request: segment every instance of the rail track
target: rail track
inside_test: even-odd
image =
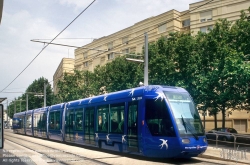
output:
[[[91,159],[81,155],[75,154],[70,151],[66,149],[59,149],[55,147],[45,145],[40,142],[35,142],[26,136],[18,135],[11,133],[10,134],[9,132],[4,134],[5,139],[17,144],[21,146],[39,153],[43,155],[43,157],[46,157],[47,163],[51,163],[56,162],[61,164],[70,165],[82,164],[101,165],[106,165],[108,164],[95,159]],[[37,141],[38,139],[35,138]],[[43,140],[41,139],[39,139],[39,140]],[[16,151],[11,151],[14,152]]]

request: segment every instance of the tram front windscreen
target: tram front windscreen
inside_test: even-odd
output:
[[[201,122],[197,109],[196,109],[192,100],[189,94],[187,93],[164,92],[164,93],[168,100],[176,122],[180,136],[185,136],[190,135],[196,137],[194,138],[198,138],[198,136],[203,136],[204,134],[204,130],[202,126]]]

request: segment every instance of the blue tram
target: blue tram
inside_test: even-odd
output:
[[[55,105],[52,106],[20,113],[14,115],[14,118],[23,125],[19,128],[13,127],[14,132],[39,137],[72,143],[91,146],[120,152],[143,155],[149,157],[173,158],[176,157],[187,158],[197,156],[202,153],[207,149],[207,142],[202,124],[197,110],[189,94],[185,89],[177,87],[162,86],[156,85],[150,85],[111,93],[69,102]]]
[[[48,107],[44,107],[44,108],[35,109],[33,112],[33,116],[32,120],[33,124],[32,126],[33,134],[34,137],[45,138],[47,138],[47,119]]]

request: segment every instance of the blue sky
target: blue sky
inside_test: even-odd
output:
[[[0,91],[13,81],[21,72],[42,49],[44,45],[40,43],[31,42],[30,39],[53,39],[63,29],[84,9],[94,0],[21,0],[4,0],[3,13],[0,28]],[[59,38],[99,38],[116,32],[132,25],[142,20],[162,13],[174,9],[180,11],[184,11],[189,9],[189,4],[194,3],[201,0],[96,0],[85,12],[58,37],[54,42],[78,46],[82,46],[92,41],[91,39],[78,39],[72,40]],[[53,75],[57,68],[62,58],[67,57],[74,58],[74,49],[72,48],[51,45],[46,48],[24,72],[6,89],[0,95],[0,97],[7,97],[9,102],[15,98],[21,95],[21,93],[3,93],[6,92],[24,92],[29,85],[37,78],[44,77],[51,81],[53,80]],[[45,41],[50,42],[50,40]]]

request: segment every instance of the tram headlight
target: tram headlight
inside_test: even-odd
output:
[[[191,143],[190,142],[190,140],[186,138],[184,139],[182,139],[182,143],[187,144]]]
[[[207,142],[207,140],[205,136],[203,139],[203,140],[206,144]]]

